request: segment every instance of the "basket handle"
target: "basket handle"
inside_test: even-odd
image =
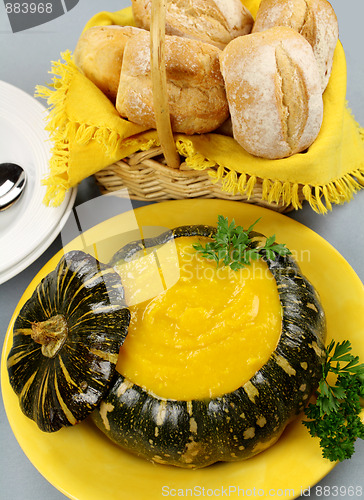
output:
[[[175,142],[173,136],[170,118],[167,89],[167,81],[165,61],[165,30],[166,8],[166,0],[152,0],[151,23],[150,31],[151,41],[151,73],[153,100],[155,113],[156,127],[164,156],[168,166],[175,168],[179,168],[180,164],[180,159],[176,149]]]

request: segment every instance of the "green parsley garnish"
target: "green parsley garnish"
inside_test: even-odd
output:
[[[222,265],[229,266],[233,271],[246,267],[253,260],[257,260],[260,255],[260,251],[264,250],[267,258],[274,261],[277,255],[286,255],[291,253],[287,247],[283,244],[276,244],[274,235],[266,239],[265,245],[258,248],[252,240],[257,234],[252,232],[254,227],[260,219],[256,221],[245,231],[242,226],[236,226],[234,218],[230,224],[228,219],[219,214],[218,219],[218,224],[216,233],[212,242],[209,242],[204,246],[199,243],[192,247],[205,258],[216,261],[218,267]]]
[[[360,398],[364,396],[364,364],[359,364],[359,358],[351,354],[351,343],[347,340],[341,343],[330,342],[326,350],[326,359],[322,368],[322,378],[319,384],[316,403],[310,403],[305,410],[305,415],[311,420],[302,422],[308,428],[310,435],[319,437],[323,457],[327,458],[332,461],[342,461],[351,457],[354,452],[354,444],[357,438],[364,439],[364,426],[359,415],[361,411]],[[327,379],[329,372],[337,376],[334,385],[330,385]]]

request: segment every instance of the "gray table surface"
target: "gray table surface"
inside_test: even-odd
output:
[[[0,80],[10,83],[33,95],[35,85],[49,82],[50,61],[59,59],[60,52],[68,48],[72,50],[75,46],[80,32],[88,19],[101,10],[116,11],[130,4],[128,0],[107,0],[101,4],[98,0],[80,0],[78,4],[68,13],[46,24],[21,32],[12,34],[2,1],[0,7]],[[340,206],[335,206],[333,211],[324,216],[316,214],[307,206],[297,212],[293,212],[289,216],[315,231],[333,245],[344,256],[363,282],[364,272],[363,252],[364,244],[363,218],[364,208],[364,192],[359,192],[350,203]],[[25,456],[14,437],[8,422],[1,399],[0,408],[0,500],[60,500],[66,498],[44,479]],[[347,99],[357,121],[364,126],[364,61],[362,52],[364,5],[363,0],[331,0],[338,17],[340,29],[340,38],[346,52],[348,71]],[[364,495],[364,491],[360,495],[360,487],[364,490],[364,441],[359,441],[353,458],[338,465],[318,485],[327,487],[325,495],[313,485],[310,494],[310,498],[335,498],[335,487],[359,487],[351,496],[349,492],[336,495],[340,498],[358,498]],[[39,258],[24,271],[0,286],[0,340],[2,345],[10,318],[25,289],[34,276],[44,265],[62,246],[61,237],[57,238]],[[87,179],[80,184],[76,200],[77,205],[100,195],[92,179]],[[144,203],[136,202],[135,207]]]

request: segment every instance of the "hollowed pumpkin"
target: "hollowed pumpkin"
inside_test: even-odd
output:
[[[262,248],[259,255],[266,263],[275,280],[282,309],[281,333],[276,347],[265,364],[248,380],[235,390],[213,397],[184,400],[161,397],[121,375],[117,375],[110,390],[92,416],[95,423],[110,439],[125,449],[154,462],[189,468],[203,467],[219,461],[235,461],[249,458],[270,446],[279,438],[287,424],[302,411],[316,387],[321,376],[321,366],[324,358],[325,318],[319,299],[313,287],[302,274],[298,266],[290,256],[278,256],[275,261],[268,258]],[[153,239],[132,243],[120,250],[111,261],[112,265],[129,261],[144,247],[159,246],[174,238],[190,236],[212,237],[216,229],[206,226],[184,226],[173,230]],[[255,233],[252,245],[259,247],[262,236]],[[244,352],[238,354],[244,364]]]
[[[56,268],[41,281],[28,301],[24,305],[15,321],[13,331],[13,343],[7,361],[10,383],[18,397],[20,406],[25,415],[36,422],[41,431],[54,432],[65,426],[70,426],[78,423],[93,411],[107,391],[111,380],[114,374],[120,346],[123,342],[127,332],[130,316],[129,310],[125,307],[124,292],[119,275],[109,266],[102,264],[91,256],[79,251],[74,251],[66,254],[60,261]]]

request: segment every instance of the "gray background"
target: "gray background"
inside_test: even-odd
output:
[[[102,10],[116,11],[130,4],[128,0],[105,0],[102,4],[97,0],[80,0],[79,4],[66,14],[44,25],[13,34],[6,14],[4,4],[0,2],[0,80],[10,83],[33,95],[35,85],[49,82],[50,61],[59,59],[60,52],[69,49],[73,50],[83,26],[92,15]],[[364,192],[359,192],[353,201],[342,206],[335,206],[333,212],[324,216],[315,214],[307,205],[303,210],[288,215],[314,230],[334,246],[345,258],[363,281],[364,273],[363,253],[364,243],[363,220],[364,206]],[[66,498],[48,483],[37,471],[22,452],[13,435],[7,420],[1,399],[0,406],[0,500],[60,500]],[[364,91],[363,36],[364,0],[332,0],[332,4],[338,16],[340,29],[340,38],[346,52],[348,68],[348,80],[347,99],[357,121],[364,126]],[[0,337],[1,347],[13,311],[28,284],[34,276],[43,266],[63,245],[59,236],[38,260],[17,276],[0,286]],[[364,441],[359,441],[356,446],[357,451],[353,458],[340,464],[318,484],[322,486],[362,486],[364,491],[363,469],[364,459]],[[82,203],[100,194],[92,179],[86,179],[80,186],[75,204]],[[322,498],[311,488],[311,498]],[[89,226],[99,222],[90,218]],[[359,498],[346,495],[337,498]],[[136,202],[133,206],[141,206],[142,202]]]

